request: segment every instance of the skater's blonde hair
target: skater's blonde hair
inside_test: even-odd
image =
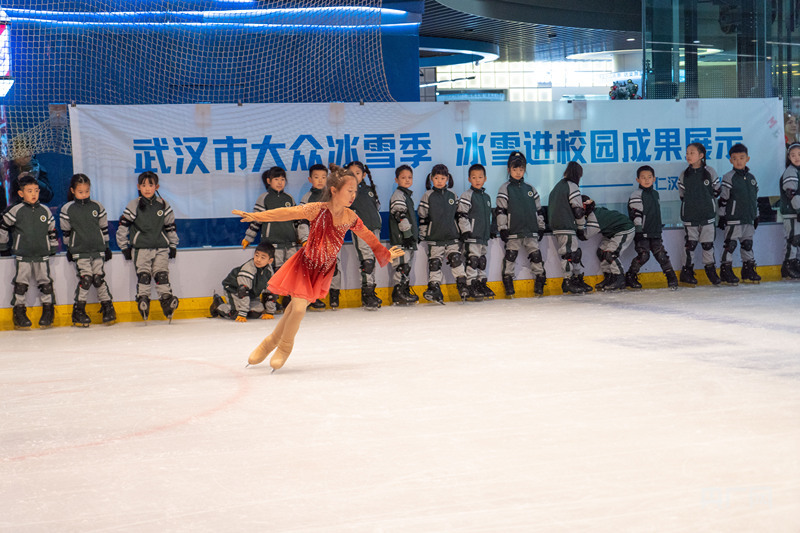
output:
[[[325,189],[323,193],[322,201],[325,202],[329,201],[332,197],[331,192],[331,188],[335,188],[337,191],[341,190],[345,183],[350,179],[356,180],[355,176],[352,170],[340,167],[332,163],[329,166],[330,172],[327,178]]]

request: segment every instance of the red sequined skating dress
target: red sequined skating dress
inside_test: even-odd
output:
[[[391,257],[389,252],[363,223],[361,219],[350,209],[345,209],[342,224],[335,225],[327,203],[311,203],[291,208],[298,211],[298,218],[309,220],[309,235],[306,245],[285,262],[269,281],[268,290],[274,294],[287,295],[311,301],[323,298],[328,292],[335,269],[337,256],[342,246],[345,234],[351,230],[367,243],[373,251],[381,266],[385,266]]]

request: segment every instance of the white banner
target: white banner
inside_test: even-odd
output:
[[[309,188],[307,167],[315,163],[362,161],[370,166],[385,211],[394,186],[394,169],[403,163],[414,167],[414,191],[417,202],[425,189],[425,177],[435,163],[447,164],[455,180],[454,192],[459,194],[468,188],[467,169],[475,162],[487,167],[487,191],[493,195],[507,178],[506,161],[511,150],[524,152],[529,163],[525,180],[536,186],[544,202],[569,161],[578,161],[585,168],[581,188],[601,204],[623,204],[636,186],[635,169],[644,164],[655,168],[662,201],[677,200],[677,177],[685,165],[685,147],[692,142],[702,142],[708,149],[707,161],[720,175],[731,169],[726,151],[739,141],[749,148],[751,170],[759,181],[762,196],[778,194],[777,181],[784,168],[783,108],[779,99],[706,100],[585,102],[477,103],[260,104],[228,105],[70,106],[75,171],[87,174],[93,181],[93,196],[104,204],[112,219],[118,218],[127,202],[136,197],[136,175],[150,169],[160,176],[161,193],[172,205],[178,219],[229,217],[232,208],[250,208],[264,188],[259,175],[276,164],[288,170],[287,191],[297,200]]]

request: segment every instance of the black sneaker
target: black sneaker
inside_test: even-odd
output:
[[[87,315],[85,310],[86,302],[76,302],[73,306],[72,316],[72,320],[73,326],[80,327],[88,327],[91,323],[91,318]]]

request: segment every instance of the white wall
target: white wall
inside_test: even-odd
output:
[[[232,268],[243,263],[253,255],[252,247],[246,250],[235,248],[182,249],[170,267],[170,280],[178,297],[206,297],[221,289],[221,282]],[[761,224],[756,232],[754,249],[758,265],[777,265],[783,261],[784,243],[782,224]],[[124,260],[121,254],[115,253],[111,262],[106,264],[106,274],[114,301],[134,301],[136,278],[132,263]],[[55,283],[56,303],[67,304],[72,302],[77,281],[74,266],[66,261],[63,253],[51,259],[51,270]],[[360,287],[360,275],[354,246],[348,242],[343,249],[342,262],[344,289],[354,289]],[[0,307],[9,307],[13,290],[14,258],[0,258],[0,285]],[[683,261],[684,233],[682,228],[665,230],[664,240],[674,267],[678,271]],[[553,236],[549,235],[542,240],[542,251],[546,261],[545,267],[549,278],[563,277]],[[488,253],[489,281],[501,280],[501,269],[504,252],[501,240],[495,239],[490,243]],[[600,240],[599,236],[581,244],[587,275],[599,274],[599,263],[595,251]],[[427,281],[427,258],[424,253],[417,253],[411,282],[415,285],[425,285]],[[378,268],[378,287],[389,287],[389,268]],[[521,266],[524,262],[524,257],[518,260],[517,279],[529,279],[531,275],[529,268]],[[621,257],[626,269],[635,255],[632,245]],[[28,306],[38,305],[38,291],[34,289],[28,292]],[[721,256],[722,232],[717,231],[716,256],[718,264]],[[642,271],[650,272],[659,271],[658,263],[652,258]],[[702,269],[699,245],[694,268]],[[734,255],[734,266],[741,266],[738,247]],[[455,282],[445,267],[446,284]],[[89,302],[97,301],[93,290]]]

